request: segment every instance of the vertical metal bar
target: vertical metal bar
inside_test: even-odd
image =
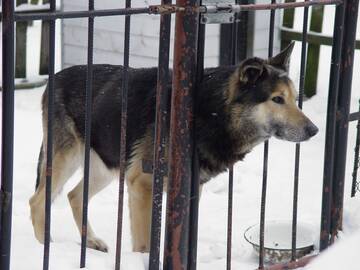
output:
[[[91,117],[92,99],[93,77],[93,47],[94,25],[94,18],[90,17],[88,19],[88,37],[87,60],[87,76],[86,81],[85,106],[85,144],[84,167],[83,190],[82,222],[81,243],[80,268],[84,268],[86,263],[86,256],[87,234],[88,208],[89,179],[90,163],[90,155],[91,133]],[[94,10],[94,0],[89,0],[88,7],[89,10]]]
[[[226,270],[230,270],[232,266],[231,262],[232,256],[232,228],[233,206],[233,164],[229,168],[229,176],[228,199],[228,210],[227,217],[228,215],[227,226],[227,251]],[[239,14],[235,13],[235,19],[232,25],[231,48],[231,52],[230,65],[236,65],[238,62],[240,53],[238,49],[239,27]],[[236,4],[241,4],[242,1],[236,0]],[[246,56],[246,51],[245,54]]]
[[[160,266],[159,263],[160,250],[161,230],[163,187],[163,182],[166,171],[166,167],[167,163],[165,159],[166,141],[166,131],[169,120],[168,102],[169,98],[169,81],[170,77],[169,70],[169,57],[170,43],[171,21],[171,14],[161,15],[160,24],[159,53],[157,81],[156,104],[155,136],[154,149],[153,173],[152,194],[152,207],[151,230],[150,250],[149,259],[149,270],[158,270]],[[171,4],[171,0],[162,0],[162,4]]]
[[[267,139],[264,144],[264,148],[263,169],[263,178],[262,189],[261,202],[260,225],[260,241],[259,246],[260,244],[259,253],[259,269],[264,269],[264,257],[265,253],[264,244],[265,217],[266,203],[267,177],[268,165],[269,141]],[[269,37],[268,56],[272,58],[273,52],[274,36],[275,14],[275,10],[270,10],[270,26]],[[276,0],[271,0],[271,4],[276,3]]]
[[[237,48],[236,48],[238,53],[236,61],[239,62],[243,60],[247,57],[248,45],[248,29],[249,13],[248,11],[244,11],[240,13],[237,13],[236,17],[237,21],[237,36],[238,34],[237,43]],[[236,3],[241,4],[249,4],[249,0],[237,0]]]
[[[2,74],[2,133],[1,138],[2,142],[1,147],[1,196],[0,237],[0,269],[6,270],[10,270],[11,236],[12,214],[13,175],[13,154],[14,132],[14,64],[15,60],[14,47],[14,30],[14,1],[3,0],[2,3],[3,18],[2,25],[2,39],[3,43],[2,52],[3,65]]]
[[[295,150],[295,164],[294,179],[293,202],[293,206],[292,229],[292,246],[291,261],[296,261],[296,251],[297,229],[297,221],[298,199],[299,173],[300,153],[300,143],[297,142]],[[303,103],[304,90],[305,82],[305,72],[307,53],[307,46],[306,39],[307,41],[308,23],[308,18],[309,8],[305,6],[304,10],[303,19],[302,40],[301,57],[300,71],[299,94],[298,105],[300,109],[302,109]]]
[[[336,123],[336,133],[335,154],[333,178],[333,203],[331,211],[331,242],[333,242],[337,234],[338,230],[342,229],[343,200],[344,196],[344,185],[346,165],[346,158],[348,134],[349,110],[350,110],[351,92],[353,72],[354,54],[359,3],[359,0],[347,0],[346,5],[344,27],[345,30],[343,40],[341,72],[339,82],[338,109],[337,113],[338,117]]]
[[[198,0],[177,0],[176,5],[180,7],[187,7],[187,12],[180,12],[176,13],[174,58],[173,79],[173,85],[171,109],[170,138],[169,180],[168,187],[167,209],[164,256],[164,270],[187,269],[188,265],[189,245],[189,222],[191,183],[192,175],[193,142],[192,140],[194,124],[193,121],[193,99],[195,88],[198,32],[199,15],[197,10]]]
[[[356,193],[358,187],[357,176],[358,171],[359,167],[359,162],[360,144],[360,120],[358,120],[357,123],[356,142],[355,146],[354,161],[352,177],[353,178],[352,180],[351,197],[354,197]],[[360,110],[360,99],[359,101],[359,112]]]
[[[229,270],[231,269],[232,247],[232,226],[233,206],[233,164],[229,169],[229,177],[228,196],[228,211],[227,230],[227,254],[226,269]]]
[[[219,55],[219,64],[220,66],[224,66],[228,65],[231,61],[232,43],[233,24],[221,24],[220,26]]]
[[[129,64],[130,42],[130,22],[131,15],[126,15],[125,20],[124,50],[124,64],[122,86],[121,116],[121,127],[120,150],[120,165],[119,188],[118,209],[117,232],[116,250],[115,265],[115,270],[119,270],[121,263],[121,246],[122,242],[121,240],[122,236],[123,206],[124,186],[126,165],[126,140],[127,118],[127,111],[128,89],[128,84],[129,78],[128,74]],[[131,5],[131,0],[126,0],[125,7],[130,9]]]
[[[337,102],[339,89],[340,69],[344,28],[345,8],[344,4],[336,6],[336,11],[334,24],[332,53],[331,60],[331,65],[329,87],[329,92],[327,110],[326,137],[325,140],[324,163],[323,181],[322,204],[320,238],[320,251],[321,251],[328,247],[329,243],[331,209],[332,193],[332,184],[334,164],[335,146],[335,134],[337,106]]]
[[[54,76],[55,54],[55,20],[50,20],[49,22],[50,28],[49,45],[49,69],[48,92],[48,114],[47,125],[48,129],[47,131],[46,164],[46,175],[45,198],[45,228],[44,247],[43,266],[43,270],[49,270],[50,243],[50,236],[51,214],[51,203],[52,181],[53,141],[53,126],[54,104]],[[50,0],[50,10],[55,13],[56,10],[56,0]]]
[[[219,59],[219,66],[230,65],[234,61],[239,62],[247,57],[248,37],[248,24],[249,12],[244,10],[243,12],[234,14],[234,22],[231,24],[220,24],[220,36]],[[248,4],[250,0],[236,0],[236,4]],[[234,58],[232,54],[235,47],[236,57]],[[234,39],[234,35],[238,35],[238,39]]]
[[[188,270],[196,270],[197,266],[198,226],[198,214],[199,210],[200,190],[199,163],[198,154],[196,144],[196,129],[194,129],[193,134],[193,164],[192,169],[191,192],[190,210],[189,239],[189,263]],[[199,24],[198,40],[198,44],[196,80],[197,88],[203,77],[204,69],[205,40],[206,24]],[[203,3],[201,0],[199,4]],[[196,101],[194,97],[194,104]],[[194,121],[194,127],[196,124]],[[201,16],[199,13],[199,17]]]

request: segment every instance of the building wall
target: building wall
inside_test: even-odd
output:
[[[130,65],[134,67],[139,67],[156,66],[158,61],[159,31],[160,19],[158,15],[133,15],[131,19],[130,60]],[[94,63],[100,63],[123,64],[123,56],[124,16],[114,16],[116,17],[95,18],[94,49]],[[87,19],[69,19],[63,21],[63,36],[62,40],[63,48],[63,67],[66,67],[77,64],[85,64],[87,55]],[[218,61],[219,39],[218,31],[219,27],[216,25],[211,25],[207,30],[207,45],[205,50],[206,66],[216,66]],[[76,10],[87,10],[87,0],[63,0],[63,8],[65,11]],[[124,0],[115,1],[113,0],[103,0],[99,1],[95,1],[97,9],[120,8],[124,6]],[[136,0],[133,5],[135,7],[143,7],[152,4],[156,4],[161,1],[149,0]],[[174,38],[174,34],[172,30],[171,43],[173,44]],[[173,55],[171,48],[170,57],[172,61]],[[174,28],[174,15],[173,18],[172,28]]]
[[[268,55],[269,33],[270,11],[268,10],[261,11],[251,12],[250,20],[249,25],[250,23],[250,29],[254,29],[253,34],[251,35],[248,55],[255,55],[259,57],[264,57],[265,59]],[[281,24],[282,11],[276,11],[275,21],[274,42],[274,54],[280,51],[280,33],[279,29]],[[261,4],[267,4],[271,2],[268,0],[256,0],[256,3]]]
[[[131,67],[141,67],[156,66],[158,61],[159,29],[159,15],[135,15],[131,17],[130,61]],[[94,45],[94,63],[123,64],[123,52],[124,16],[114,16],[114,17],[95,18]],[[87,55],[87,18],[83,19],[67,19],[62,21],[62,66],[65,67],[78,64],[85,64]],[[267,50],[269,11],[262,11],[255,14],[253,26],[255,30],[252,42],[253,44],[253,49],[250,54],[261,56],[267,56]],[[208,25],[206,31],[205,66],[216,66],[218,63],[219,51],[219,25]],[[65,11],[76,10],[87,10],[88,0],[63,0],[63,8]],[[124,0],[102,0],[100,1],[95,1],[95,9],[119,8],[124,7]],[[132,7],[142,7],[154,4],[159,4],[161,0],[135,0]],[[173,43],[173,30],[172,32],[171,42]],[[171,50],[170,55],[172,61],[173,54]],[[266,0],[258,0],[258,2],[266,2]],[[174,15],[173,20],[172,28],[174,26]]]

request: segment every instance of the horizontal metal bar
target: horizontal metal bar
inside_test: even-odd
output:
[[[312,1],[296,2],[277,3],[267,4],[260,4],[230,5],[232,4],[225,5],[225,4],[210,6],[203,6],[199,7],[201,13],[208,13],[231,12],[236,12],[256,10],[265,10],[286,9],[304,7],[324,5],[333,5],[342,4],[344,0],[310,0]]]
[[[35,8],[33,9],[21,10],[15,11],[15,17],[17,14],[21,14],[38,13],[43,13],[50,12],[50,9],[48,8]],[[0,21],[2,21],[3,14],[0,10]]]
[[[80,11],[66,11],[52,12],[44,13],[36,12],[24,14],[18,14],[20,13],[15,14],[15,21],[20,21],[43,20],[65,19],[78,18],[88,18],[101,17],[121,15],[149,14],[153,14],[151,7],[144,8],[132,8],[110,9],[98,10],[90,11],[92,10]]]
[[[307,42],[311,44],[325,45],[332,46],[333,42],[333,40],[332,36],[328,36],[321,33],[313,32],[314,31],[309,31],[307,37]],[[286,27],[282,27],[281,30],[281,39],[284,40],[292,40],[301,41],[302,39],[302,33],[295,30],[291,28]],[[360,40],[357,40],[356,43],[355,47],[356,49],[360,49]]]
[[[219,5],[194,7],[178,7],[174,5],[150,5],[149,7],[133,8],[109,9],[89,11],[90,10],[82,11],[68,11],[50,12],[46,13],[42,12],[32,12],[24,14],[16,13],[15,16],[15,21],[47,20],[81,18],[88,18],[125,15],[148,14],[169,14],[184,11],[188,12],[192,10],[201,13],[234,13],[253,10],[265,10],[286,9],[312,6],[317,5],[334,5],[343,3],[343,0],[310,0],[312,1],[265,4],[247,4],[227,5],[223,4]]]
[[[360,112],[354,112],[356,113],[351,113],[349,116],[348,122],[349,120],[349,122],[353,121],[360,120]]]

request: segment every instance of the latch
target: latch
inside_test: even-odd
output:
[[[212,11],[211,13],[209,12],[203,13],[201,16],[201,23],[206,24],[224,24],[233,23],[234,19],[234,14],[232,11],[232,5],[235,5],[235,0],[203,0],[201,5],[205,6],[207,10]]]

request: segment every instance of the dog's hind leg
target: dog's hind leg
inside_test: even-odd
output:
[[[112,174],[98,155],[95,151],[91,150],[90,155],[90,161],[89,184],[89,191],[88,195],[89,201],[95,195],[111,183],[114,175]],[[81,235],[82,227],[82,218],[83,196],[83,187],[84,181],[82,179],[73,190],[69,192],[68,197],[72,210],[74,219]],[[88,220],[87,227],[87,247],[105,252],[108,252],[108,247],[104,241],[97,237]]]
[[[70,178],[78,167],[78,153],[79,149],[76,145],[73,147],[62,148],[54,147],[54,150],[52,166],[51,193],[51,203],[56,196],[61,190],[66,181]],[[39,242],[44,243],[45,215],[45,201],[46,179],[46,147],[43,147],[42,152],[39,157],[38,182],[38,186],[33,196],[31,197],[29,202],[31,210],[31,217],[35,235]]]
[[[152,205],[152,174],[146,174],[142,172],[141,161],[137,161],[132,164],[127,175],[127,182],[129,198],[129,205],[131,229],[133,249],[134,252],[149,252],[150,246],[151,213]]]

